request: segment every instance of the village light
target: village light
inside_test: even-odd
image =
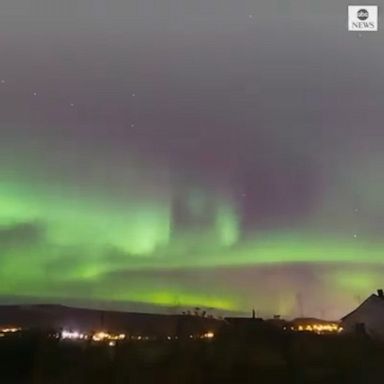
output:
[[[204,334],[203,337],[204,338],[211,339],[215,337],[213,336],[215,336],[213,332],[208,332]]]
[[[104,332],[101,331],[96,333],[92,336],[92,340],[97,342],[102,341],[106,339],[107,335],[105,332]]]
[[[96,342],[107,341],[113,341],[122,340],[126,338],[126,335],[122,333],[120,334],[111,334],[107,332],[101,331],[99,331],[92,336],[92,340]]]
[[[82,340],[87,338],[88,337],[84,334],[77,331],[71,331],[63,330],[61,333],[61,339],[66,340],[64,339],[71,340]]]
[[[0,332],[3,333],[15,333],[20,331],[23,329],[16,327],[10,327],[6,328],[0,329]]]
[[[313,323],[315,324],[299,325],[297,327],[297,331],[302,331],[313,332],[318,334],[331,333],[340,333],[343,329],[339,324],[335,323],[325,323],[321,324]]]

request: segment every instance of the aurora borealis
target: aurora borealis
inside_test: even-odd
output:
[[[2,0],[0,6],[0,294],[2,299],[111,304],[117,308],[125,303],[144,303],[162,310],[201,307],[248,313],[254,307],[260,315],[282,314],[288,316],[307,315],[338,318],[383,284],[384,262],[384,139],[383,114],[384,94],[382,31],[360,36],[345,30],[346,2],[288,0],[265,1],[189,0],[100,0],[94,1]]]

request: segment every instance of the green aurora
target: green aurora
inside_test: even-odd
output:
[[[70,303],[85,306],[179,312],[196,307],[250,314],[253,307],[262,317],[277,314],[288,316],[304,315],[338,319],[384,284],[384,228],[383,31],[358,35],[345,30],[346,3],[328,0],[234,1],[158,0],[58,1],[46,0],[0,0],[0,302]]]
[[[211,190],[201,185],[190,186],[170,184],[167,176],[159,183],[158,174],[168,174],[155,168],[140,170],[141,164],[131,164],[135,171],[127,171],[124,193],[114,195],[115,190],[101,182],[109,173],[98,174],[96,181],[78,182],[39,165],[35,169],[36,178],[30,173],[24,179],[21,172],[9,172],[8,180],[2,180],[0,191],[0,240],[2,247],[0,278],[2,282],[0,292],[2,296],[17,296],[50,300],[87,299],[94,302],[138,302],[156,305],[161,307],[190,308],[197,306],[232,311],[245,311],[256,305],[264,313],[277,312],[292,316],[297,310],[296,295],[303,290],[303,282],[294,280],[303,273],[292,272],[299,266],[307,265],[310,270],[318,268],[317,286],[308,288],[329,298],[332,292],[344,293],[349,290],[351,301],[380,285],[380,273],[374,271],[381,267],[383,243],[366,235],[356,238],[350,233],[334,233],[318,230],[319,216],[315,213],[297,226],[267,230],[244,231],[237,201],[224,188]],[[255,269],[261,271],[266,268],[270,273],[254,272],[256,281],[249,280],[246,290],[240,283],[244,273]],[[183,218],[177,218],[175,199],[183,211]],[[43,174],[52,175],[48,183],[38,176]],[[226,277],[230,270],[236,278],[232,279]],[[92,170],[92,166],[84,171],[86,175]],[[322,212],[328,207],[321,207]]]

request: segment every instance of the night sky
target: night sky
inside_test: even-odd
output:
[[[374,290],[384,286],[384,118],[383,31],[359,34],[346,31],[347,1],[321,0],[46,0],[0,0],[0,295],[3,300],[80,303],[87,305],[110,305],[116,309],[133,302],[155,305],[158,311],[200,307],[247,313],[255,308],[261,316],[280,314],[288,316],[309,315],[338,319]]]

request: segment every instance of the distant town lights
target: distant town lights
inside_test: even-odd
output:
[[[112,334],[102,331],[101,331],[94,334],[93,333],[92,340],[97,342],[108,341],[112,341],[123,340],[127,337],[126,336],[125,334]]]
[[[207,339],[211,339],[215,337],[213,336],[215,336],[213,332],[208,332],[204,334],[203,335],[202,337]]]
[[[302,332],[304,331],[309,332],[313,332],[318,334],[329,333],[340,333],[343,329],[339,324],[335,323],[319,324],[316,323],[314,324],[298,325],[296,329],[297,331]],[[295,329],[294,327],[293,330]]]
[[[66,340],[80,340],[87,339],[87,335],[79,332],[77,331],[71,331],[63,330],[61,333],[61,339]]]
[[[22,328],[16,327],[8,327],[4,328],[0,328],[0,337],[4,337],[9,334],[13,334],[17,332],[22,331]]]
[[[6,328],[0,329],[0,332],[3,333],[15,333],[21,331],[22,329],[18,327],[10,327]]]

